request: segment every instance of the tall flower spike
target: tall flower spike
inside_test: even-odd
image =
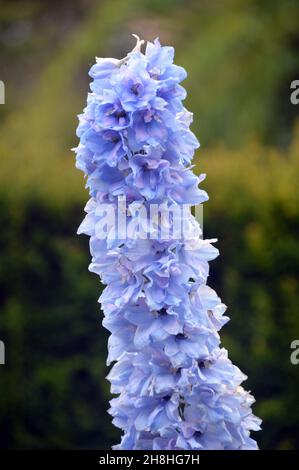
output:
[[[225,349],[220,347],[219,329],[229,320],[224,314],[226,308],[217,295],[206,283],[209,271],[209,262],[219,254],[210,241],[199,238],[200,227],[189,211],[184,213],[184,222],[198,237],[176,237],[172,230],[169,238],[161,236],[163,221],[154,217],[149,220],[147,213],[141,217],[141,230],[135,230],[136,215],[142,206],[148,210],[153,204],[180,208],[201,203],[207,199],[206,193],[197,186],[204,176],[197,178],[191,170],[190,165],[195,149],[200,145],[189,127],[193,117],[181,104],[187,93],[179,83],[187,77],[184,69],[173,64],[174,48],[162,47],[157,39],[147,43],[144,54],[140,51],[142,42],[137,37],[137,46],[123,59],[98,59],[89,72],[93,79],[86,107],[80,117],[77,132],[80,142],[76,150],[76,166],[85,173],[91,198],[86,207],[87,214],[78,231],[89,235],[92,260],[89,270],[98,274],[106,286],[100,298],[104,314],[103,325],[110,331],[108,364],[114,363],[108,376],[112,393],[119,396],[111,400],[110,413],[116,426],[123,430],[123,436],[116,449],[176,450],[185,449],[257,449],[257,444],[250,436],[250,430],[260,430],[260,420],[252,414],[251,406],[255,399],[240,386],[245,377],[229,360]],[[120,222],[131,224],[131,231],[120,234],[113,229]],[[173,215],[167,222],[171,230],[178,219]],[[110,208],[103,215],[103,206]],[[110,219],[112,224],[104,230]],[[117,221],[112,215],[118,212]],[[123,207],[119,213],[120,199]]]

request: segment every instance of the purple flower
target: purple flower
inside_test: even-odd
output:
[[[102,96],[100,98],[99,102],[96,102],[94,106],[94,119],[98,126],[98,129],[109,129],[120,130],[125,128],[129,126],[131,121],[131,114],[126,111],[123,107],[119,97],[113,90],[107,90],[105,89]]]
[[[150,101],[156,97],[157,85],[156,81],[152,80],[146,69],[147,63],[142,53],[135,52],[137,53],[132,54],[126,63],[121,66],[119,74],[115,74],[111,81],[113,87],[119,97],[123,107],[127,111],[133,111],[147,107]]]
[[[224,315],[226,308],[217,295],[207,284],[209,262],[219,255],[212,243],[217,240],[202,240],[200,225],[191,214],[190,206],[207,200],[207,194],[198,186],[205,176],[195,177],[190,165],[193,155],[199,144],[190,127],[192,116],[181,103],[187,94],[180,83],[186,76],[186,70],[173,64],[174,48],[161,46],[158,40],[147,44],[145,53],[141,52],[142,41],[138,40],[135,49],[123,59],[98,59],[89,72],[93,80],[84,113],[80,115],[77,132],[80,142],[76,150],[76,166],[85,173],[91,197],[85,208],[87,214],[77,232],[89,235],[92,259],[89,269],[98,275],[106,286],[99,300],[104,312],[103,326],[110,331],[107,364],[113,364],[108,376],[112,393],[119,395],[110,401],[114,425],[124,430],[121,442],[114,448],[141,450],[256,449],[257,445],[249,433],[260,429],[260,420],[254,416],[251,409],[254,398],[240,386],[246,378],[228,358],[227,351],[220,347],[219,331],[229,318]],[[155,204],[161,209],[189,209],[181,212],[174,211],[169,215],[147,212]],[[178,222],[188,227],[188,233],[177,235],[174,229]],[[122,211],[115,216],[119,197],[127,198]],[[122,235],[115,229],[125,223],[129,229]],[[164,231],[165,227],[169,229],[168,237]]]
[[[161,47],[158,38],[152,43],[148,42],[146,47],[145,56],[148,61],[148,70],[152,78],[156,79],[159,83],[159,87],[162,88],[166,86],[171,87],[176,84],[184,80],[187,76],[186,71],[181,67],[173,64],[174,54],[174,47]]]

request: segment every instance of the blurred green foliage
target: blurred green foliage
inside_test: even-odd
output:
[[[299,230],[299,196],[298,191],[299,159],[299,127],[294,132],[293,141],[287,153],[253,143],[243,150],[232,151],[220,147],[209,152],[204,156],[203,166],[208,175],[206,186],[211,198],[204,207],[204,221],[205,237],[219,236],[220,258],[212,263],[210,283],[221,295],[227,306],[231,321],[221,332],[222,339],[233,361],[249,376],[245,386],[252,390],[257,400],[254,410],[263,420],[263,430],[255,436],[263,449],[299,449],[299,410],[297,404],[299,377],[299,368],[290,363],[290,343],[299,335],[299,318],[298,314],[299,296],[298,276],[299,270],[298,238]]]
[[[0,368],[0,448],[108,448],[120,438],[107,414],[109,390],[105,377],[108,371],[105,365],[107,335],[100,324],[100,307],[96,302],[101,290],[98,280],[88,272],[88,240],[75,236],[87,196],[82,175],[74,167],[74,159],[69,148],[75,145],[76,114],[83,108],[88,86],[87,70],[96,56],[121,56],[134,44],[129,35],[132,31],[150,40],[159,35],[162,42],[174,44],[177,52],[176,61],[187,68],[189,75],[185,85],[188,91],[187,106],[195,113],[194,128],[204,147],[196,157],[196,171],[209,174],[204,186],[211,198],[204,208],[205,237],[219,236],[220,258],[212,263],[210,282],[228,305],[232,321],[222,331],[223,342],[233,360],[249,377],[246,387],[251,389],[257,400],[255,411],[264,421],[263,431],[256,436],[262,448],[299,448],[299,409],[296,401],[299,384],[299,368],[290,364],[290,342],[299,337],[298,241],[299,227],[299,206],[297,184],[299,172],[299,128],[295,123],[299,111],[289,103],[290,82],[298,77],[299,1],[211,0],[168,0],[164,2],[141,0],[37,2],[33,0],[21,8],[22,2],[1,2],[0,63],[12,62],[4,70],[9,100],[0,111],[0,217],[1,223],[0,252],[0,339],[6,343],[6,365]],[[31,32],[14,46],[5,42],[9,29],[29,21]],[[68,29],[59,29],[54,20],[68,18]],[[25,70],[24,86],[20,91],[18,75]]]

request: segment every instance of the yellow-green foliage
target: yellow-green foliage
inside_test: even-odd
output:
[[[266,217],[265,209],[277,204],[290,215],[298,214],[299,196],[297,189],[299,173],[299,124],[294,129],[292,142],[288,150],[281,150],[277,148],[260,145],[257,141],[251,141],[246,147],[235,150],[228,149],[223,146],[219,146],[205,151],[199,151],[196,159],[197,171],[207,173],[208,177],[204,185],[211,194],[211,199],[208,204],[207,210],[228,211],[241,211],[244,204],[254,206],[254,210]]]

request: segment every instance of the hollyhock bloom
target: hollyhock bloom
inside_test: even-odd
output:
[[[206,175],[194,176],[191,165],[193,154],[199,144],[190,127],[192,116],[182,105],[186,92],[180,84],[186,77],[185,69],[173,64],[174,48],[161,46],[158,40],[147,43],[144,53],[140,52],[143,41],[137,40],[137,46],[123,59],[98,59],[88,72],[93,79],[86,107],[80,116],[77,132],[80,141],[76,150],[76,166],[85,173],[91,198],[85,208],[86,216],[77,232],[89,235],[92,259],[89,269],[98,275],[106,286],[99,300],[104,313],[103,325],[110,331],[107,364],[113,364],[108,376],[112,393],[119,395],[112,399],[109,412],[113,417],[113,424],[123,430],[121,442],[114,448],[149,450],[256,449],[257,445],[249,433],[260,429],[260,420],[253,415],[251,409],[254,398],[240,386],[246,377],[229,359],[226,350],[220,346],[219,331],[229,318],[224,315],[226,308],[217,295],[207,284],[209,262],[219,255],[213,244],[216,240],[202,240],[200,227],[190,210],[190,206],[204,202],[209,197],[198,185]],[[181,224],[189,230],[177,235],[176,229]],[[118,215],[119,197],[125,201]],[[157,205],[159,210],[150,212]]]

